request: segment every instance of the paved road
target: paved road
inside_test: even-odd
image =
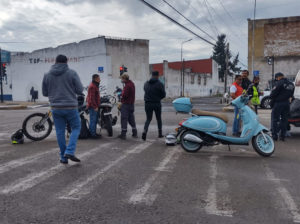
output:
[[[83,160],[79,165],[71,162],[67,165],[58,164],[58,150],[54,132],[46,140],[39,142],[26,141],[24,145],[10,145],[8,138],[12,132],[21,126],[22,121],[28,114],[38,111],[46,111],[48,108],[37,108],[32,110],[10,111],[0,111],[0,224],[32,223],[178,223],[300,223],[300,193],[299,189],[300,179],[300,161],[299,157],[300,129],[293,129],[293,136],[285,142],[276,142],[276,153],[270,158],[262,158],[254,152],[251,146],[233,146],[229,152],[227,146],[218,146],[200,149],[199,153],[191,154],[185,153],[179,146],[167,147],[161,139],[157,139],[155,122],[151,125],[149,137],[146,142],[128,137],[127,141],[105,137],[100,140],[79,140],[77,155]],[[164,132],[171,132],[185,115],[175,114],[170,104],[165,104],[163,118],[165,126]],[[216,103],[207,105],[207,99],[194,102],[195,107],[215,111],[220,110],[221,106]],[[145,117],[142,106],[137,106],[136,113],[138,127],[141,131]],[[268,126],[270,111],[262,110],[259,115],[263,123]]]

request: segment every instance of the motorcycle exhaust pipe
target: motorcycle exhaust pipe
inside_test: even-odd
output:
[[[184,136],[184,140],[185,140],[198,143],[202,143],[204,141],[202,139],[196,136],[191,134],[188,134]]]

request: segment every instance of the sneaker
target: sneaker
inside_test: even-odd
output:
[[[285,138],[281,136],[280,139],[281,141],[285,141]]]
[[[76,156],[69,154],[65,154],[64,157],[66,157],[66,158],[71,160],[72,161],[76,162],[80,162],[80,158],[79,160]]]
[[[98,139],[102,138],[102,136],[98,134],[90,136],[91,139]]]
[[[60,163],[64,164],[68,164],[68,160],[60,160]]]

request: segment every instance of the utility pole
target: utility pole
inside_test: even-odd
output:
[[[229,65],[228,67],[229,57],[229,43],[227,43],[225,53],[226,51],[226,56],[225,61],[226,65],[225,72],[224,77],[225,75],[224,82],[224,93],[228,92],[227,91],[227,81],[228,73],[228,69]]]
[[[1,92],[1,103],[3,103],[3,84],[2,69],[2,56],[1,47],[0,49],[0,67],[1,65],[0,70],[0,78]]]
[[[193,39],[188,39],[190,40],[183,41],[181,44],[181,91],[180,95],[183,96],[184,96],[184,75],[183,60],[183,44],[192,40]]]
[[[252,24],[252,61],[251,59],[252,63],[252,69],[251,67],[252,71],[252,75],[253,74],[254,68],[254,55],[255,51],[254,46],[255,30],[255,25],[256,9],[256,0],[255,0],[254,9],[254,16]]]

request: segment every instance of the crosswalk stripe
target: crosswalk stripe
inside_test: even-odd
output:
[[[12,194],[24,191],[29,189],[35,186],[43,181],[68,168],[69,167],[60,164],[47,169],[46,169],[42,171],[33,173],[26,176],[17,180],[11,184],[1,187],[0,194]],[[83,153],[79,153],[76,155],[82,159],[83,159],[92,155],[99,151],[99,150],[110,147],[113,143],[105,143],[100,146]]]
[[[143,186],[135,190],[131,195],[129,199],[129,203],[136,204],[140,203],[144,203],[147,205],[152,205],[153,203],[156,199],[158,194],[163,186],[164,177],[159,178],[161,174],[161,172],[168,171],[172,170],[173,169],[180,154],[179,151],[179,147],[175,147],[170,150],[169,149],[164,157],[164,158],[154,170],[156,171],[148,178]],[[152,189],[152,191],[149,190]]]
[[[287,189],[281,184],[281,180],[275,177],[275,176],[274,172],[273,172],[265,161],[263,161],[263,165],[264,165],[267,178],[274,183],[276,188],[279,193],[279,194],[285,203],[293,218],[293,222],[298,223],[300,223],[300,215],[299,210],[296,203],[293,199],[291,195]]]
[[[149,142],[145,142],[143,143],[138,145],[134,148],[130,150],[124,152],[124,154],[116,159],[110,162],[108,165],[101,169],[96,171],[90,176],[84,180],[80,180],[76,182],[66,189],[60,194],[59,195],[59,199],[79,200],[84,196],[88,194],[94,189],[94,185],[91,185],[91,182],[97,180],[97,184],[101,183],[104,179],[104,174],[112,168],[119,164],[120,162],[126,158],[131,154],[138,153],[140,153],[150,146],[153,143]]]
[[[14,168],[16,168],[27,164],[30,163],[34,162],[38,160],[42,157],[44,156],[55,152],[58,153],[58,148],[53,148],[49,150],[49,151],[37,153],[37,154],[26,157],[19,159],[13,160],[3,164],[0,164],[0,174],[4,173]]]
[[[217,175],[218,177],[217,162],[218,156],[213,154],[210,158],[210,171],[211,185],[210,185],[207,193],[207,197],[206,202],[207,200],[207,205],[205,206],[205,210],[208,214],[221,216],[225,216],[232,217],[233,213],[232,209],[228,206],[230,206],[229,196],[227,199],[229,201],[224,202],[227,206],[221,209],[218,208],[217,203]],[[228,187],[228,183],[223,181],[223,185]]]

